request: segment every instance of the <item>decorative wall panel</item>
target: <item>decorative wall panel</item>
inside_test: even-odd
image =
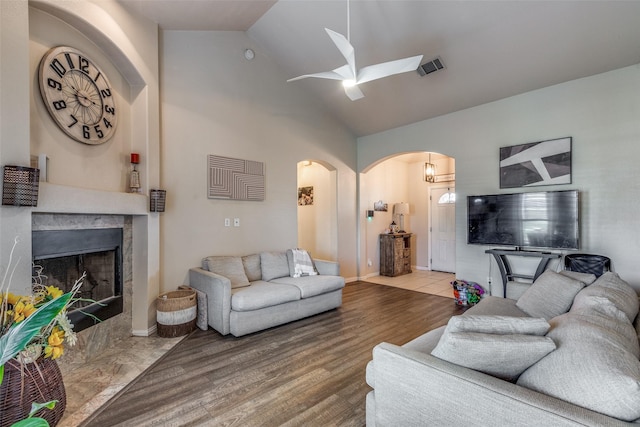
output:
[[[213,155],[208,155],[208,198],[215,199],[245,200],[248,201],[263,201],[265,193],[264,163],[255,161],[237,159]]]

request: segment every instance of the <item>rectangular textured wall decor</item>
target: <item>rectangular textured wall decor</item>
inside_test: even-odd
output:
[[[265,191],[264,162],[237,159],[213,155],[208,155],[208,183],[207,190],[208,198],[216,199],[244,200],[249,201],[264,201]]]

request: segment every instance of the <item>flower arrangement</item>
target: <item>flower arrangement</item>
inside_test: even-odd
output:
[[[85,276],[84,274],[76,281],[70,292],[64,293],[56,287],[42,285],[42,278],[41,271],[37,270],[32,280],[33,294],[29,296],[18,296],[9,292],[9,285],[15,268],[15,264],[10,272],[8,267],[0,283],[0,385],[3,381],[5,364],[14,357],[21,363],[26,363],[35,360],[42,355],[47,358],[56,359],[64,353],[63,344],[74,345],[77,340],[72,325],[67,316],[67,311],[71,304],[79,299],[73,298],[80,288]],[[27,418],[14,424],[14,426],[48,426],[47,420],[32,415],[42,407],[53,408],[55,401],[42,404],[33,403],[31,412]],[[18,241],[16,237],[10,254],[8,266],[13,266],[13,254]]]
[[[12,294],[6,289],[0,288],[0,338],[32,316],[48,303],[63,297],[64,293],[58,287],[42,285],[42,280],[41,270],[36,269],[36,274],[33,278],[33,294],[28,296],[20,296]],[[76,335],[73,329],[73,325],[67,317],[67,308],[76,301],[73,297],[68,299],[61,309],[49,323],[44,326],[24,345],[24,349],[19,351],[18,357],[27,360],[35,360],[41,355],[55,360],[64,354],[64,342],[73,347],[76,342]],[[83,275],[75,284],[70,294],[75,295],[82,283]]]
[[[464,280],[457,280],[450,282],[453,287],[455,301],[457,305],[467,306],[468,305],[474,305],[479,302],[482,297],[485,293],[485,290],[477,283]]]

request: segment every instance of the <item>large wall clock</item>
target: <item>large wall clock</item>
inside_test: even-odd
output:
[[[110,139],[114,134],[117,123],[117,112],[114,96],[114,92],[105,73],[86,55],[74,48],[62,46],[50,49],[42,58],[39,67],[39,85],[42,98],[51,116],[58,126],[69,136],[77,141],[87,144],[95,145],[103,143]]]

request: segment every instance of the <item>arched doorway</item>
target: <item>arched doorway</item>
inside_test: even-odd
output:
[[[338,257],[337,236],[337,170],[329,164],[314,160],[305,160],[297,163],[298,217],[298,247],[308,250],[314,258],[336,261]]]
[[[405,231],[412,233],[411,250],[411,265],[414,270],[431,270],[432,245],[431,210],[430,196],[433,189],[455,187],[455,159],[442,154],[423,152],[397,154],[383,159],[363,170],[360,176],[359,189],[360,193],[359,200],[362,213],[360,240],[360,278],[364,279],[379,274],[379,235],[388,229],[391,221],[399,221],[392,208],[396,203],[405,202],[409,204],[409,214],[404,216]],[[425,166],[427,162],[435,164],[436,172],[434,182],[425,181]],[[455,223],[455,210],[449,210],[449,223]],[[387,210],[377,211],[374,205],[387,205]],[[367,217],[368,210],[373,210],[373,217]]]

